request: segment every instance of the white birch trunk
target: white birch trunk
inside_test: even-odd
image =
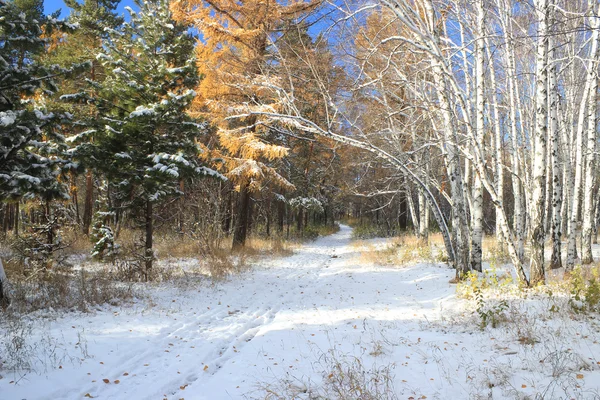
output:
[[[595,170],[594,165],[597,136],[596,130],[597,126],[597,94],[598,88],[597,73],[598,65],[597,60],[598,52],[599,30],[600,26],[596,11],[596,0],[592,0],[588,3],[593,13],[590,17],[590,24],[592,28],[592,45],[591,56],[589,62],[588,78],[590,79],[590,88],[587,117],[588,124],[587,131],[587,142],[585,158],[585,175],[583,197],[583,202],[582,245],[582,249],[581,260],[583,264],[588,264],[593,262],[592,248],[592,236],[594,213],[594,174]]]
[[[511,31],[511,6],[503,1],[497,6],[504,11],[501,20],[504,40],[507,44],[507,49],[505,53],[507,73],[506,78],[508,82],[510,133],[510,137],[512,149],[511,158],[511,165],[513,174],[511,178],[513,191],[514,209],[513,224],[513,228],[515,235],[518,259],[523,263],[524,257],[525,229],[524,224],[524,200],[522,190],[522,177],[519,158],[519,133],[521,130],[517,116],[518,112],[518,108],[517,77],[515,62],[514,47],[514,42]]]
[[[409,210],[413,227],[414,232],[417,237],[419,236],[419,219],[418,219],[414,203],[412,192],[409,187],[407,182],[406,186],[407,190],[407,198]]]
[[[538,39],[536,61],[536,104],[535,131],[533,136],[534,148],[534,157],[532,169],[532,191],[530,212],[531,246],[530,284],[534,285],[545,282],[544,257],[544,245],[545,237],[543,215],[544,211],[546,162],[547,130],[548,72],[547,68],[548,64],[548,0],[536,0],[536,13],[538,20]]]
[[[476,4],[477,12],[477,31],[476,52],[475,56],[476,60],[476,135],[475,141],[480,145],[484,143],[485,131],[485,90],[484,86],[485,78],[485,71],[484,67],[485,59],[485,16],[483,0],[477,0]],[[482,250],[483,228],[483,191],[482,178],[478,170],[476,170],[473,177],[471,214],[472,218],[471,241],[471,269],[478,271],[482,271]],[[481,158],[485,159],[485,154],[481,154]],[[483,145],[480,149],[484,149]]]
[[[429,211],[424,193],[420,190],[419,195],[419,238],[424,244],[428,244],[429,232]],[[423,156],[425,165],[425,175],[423,179],[424,183],[428,186],[428,178],[430,173],[428,152],[427,150]]]
[[[590,108],[595,114],[595,106],[588,103],[596,100],[596,95],[597,85],[596,81],[595,60],[597,56],[598,44],[598,29],[594,29],[592,33],[592,38],[587,67],[587,76],[580,106],[575,147],[575,173],[573,185],[573,192],[571,204],[571,209],[569,225],[569,236],[566,265],[567,270],[572,270],[574,266],[577,255],[576,242],[577,233],[581,224],[579,212],[580,208],[582,183],[583,179],[583,163],[584,125],[586,114],[589,118]],[[592,1],[589,6],[595,8]],[[597,26],[596,22],[592,21],[593,26]]]
[[[550,268],[555,269],[562,267],[561,244],[561,221],[562,199],[563,193],[561,171],[559,152],[560,152],[560,136],[558,124],[558,95],[557,78],[556,74],[557,66],[555,62],[555,43],[551,35],[549,39],[549,58],[548,63],[550,66],[548,79],[549,83],[549,128],[548,132],[551,143],[550,157],[552,168],[552,189],[550,223],[550,228],[552,244],[552,252],[550,264]]]
[[[489,61],[490,76],[491,96],[491,120],[493,121],[494,135],[494,168],[496,188],[497,194],[501,202],[504,203],[504,184],[503,182],[504,176],[503,153],[502,155],[503,148],[502,144],[503,144],[502,132],[500,124],[500,114],[498,106],[498,101],[497,92],[498,90],[494,60],[490,51],[490,46],[486,38],[486,50],[487,58]],[[497,240],[501,245],[504,241],[499,222],[500,218],[496,217],[495,226],[495,232]]]

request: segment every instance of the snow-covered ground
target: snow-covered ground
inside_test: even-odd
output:
[[[456,286],[448,283],[455,273],[444,265],[421,264],[403,267],[360,265],[358,248],[351,244],[351,228],[342,225],[340,232],[299,248],[292,257],[262,261],[249,271],[222,283],[183,287],[166,284],[148,288],[148,299],[87,314],[68,314],[55,320],[40,319],[31,335],[40,345],[36,373],[0,373],[0,399],[200,399],[211,400],[257,398],[309,398],[310,392],[332,395],[351,375],[367,381],[375,377],[380,385],[390,376],[399,399],[542,398],[599,398],[600,329],[592,318],[553,317],[549,299],[526,298],[505,310],[515,321],[480,330],[473,303],[455,297]]]

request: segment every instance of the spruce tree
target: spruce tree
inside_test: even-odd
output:
[[[72,28],[61,23],[53,16],[45,17],[30,4],[23,9],[14,1],[0,2],[0,201],[17,200],[25,196],[42,196],[47,200],[67,196],[64,187],[57,180],[64,154],[62,154],[63,138],[59,131],[60,125],[67,122],[68,115],[47,112],[43,100],[53,95],[56,89],[53,79],[59,76],[65,76],[80,72],[85,65],[81,64],[65,68],[54,65],[48,66],[43,65],[36,60],[36,55],[43,51],[46,41],[42,34],[48,35],[56,29]]]
[[[61,32],[51,36],[47,52],[42,55],[41,61],[47,65],[57,64],[63,66],[74,63],[89,62],[91,65],[90,69],[76,79],[65,79],[57,80],[58,94],[71,93],[86,85],[86,80],[101,81],[105,75],[101,64],[96,58],[96,54],[101,51],[101,39],[107,35],[104,28],[116,28],[123,23],[123,18],[117,15],[116,10],[119,0],[85,0],[81,2],[74,0],[66,0],[65,4],[72,9],[67,22],[78,25],[78,29],[72,32],[66,33]],[[81,225],[83,233],[87,235],[92,221],[94,198],[94,180],[91,169],[85,164],[84,160],[76,159],[78,169],[71,174],[71,196],[75,209],[77,220]],[[61,103],[49,103],[48,107],[53,110],[62,110],[81,117],[86,114],[90,118],[95,117],[95,107],[91,104],[68,104]],[[85,170],[85,196],[82,219],[79,214],[77,175]],[[84,127],[73,125],[63,133],[68,137],[81,132]]]
[[[108,180],[111,194],[112,212],[127,210],[144,228],[144,261],[146,279],[153,265],[153,206],[181,193],[179,183],[187,177],[202,175],[221,176],[200,164],[196,139],[208,130],[205,124],[198,123],[187,115],[186,110],[196,94],[194,90],[199,80],[194,53],[195,40],[187,31],[187,27],[172,21],[167,0],[153,0],[145,2],[136,1],[139,13],[129,8],[130,20],[119,29],[107,29],[107,37],[102,41],[103,52],[96,56],[106,71],[106,78],[92,83],[88,91],[62,96],[66,100],[90,102],[95,105],[97,118],[78,121],[88,128],[72,139],[77,145],[73,151],[76,156],[85,160]]]
[[[65,147],[60,128],[69,122],[69,114],[48,112],[44,104],[46,99],[52,97],[56,89],[53,79],[59,76],[72,76],[80,72],[85,64],[73,65],[66,69],[55,65],[45,66],[38,61],[37,55],[44,51],[47,37],[59,29],[72,29],[76,27],[57,21],[55,15],[45,17],[42,12],[43,4],[40,0],[24,0],[6,1],[0,0],[0,202],[14,201],[17,205],[22,198],[39,197],[48,204],[52,199],[68,197],[65,188],[58,178],[67,163],[64,152]],[[1,282],[6,278],[0,270],[0,303],[5,301]],[[18,208],[17,206],[16,218],[18,222]]]

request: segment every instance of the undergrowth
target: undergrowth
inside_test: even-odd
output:
[[[320,400],[336,399],[341,400],[395,400],[399,398],[394,387],[394,364],[379,365],[375,363],[366,366],[364,355],[358,356],[342,353],[335,347],[325,352],[321,353],[315,365],[322,378],[319,382],[301,378],[288,373],[285,378],[279,379],[278,382],[259,385],[260,396],[254,399],[277,400],[299,399]]]

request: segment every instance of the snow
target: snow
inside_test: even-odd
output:
[[[92,314],[68,314],[55,320],[39,319],[46,326],[45,336],[40,328],[37,332],[54,350],[60,366],[21,376],[5,375],[0,381],[0,399],[79,399],[85,396],[102,399],[228,399],[265,398],[264,387],[280,393],[294,387],[310,390],[326,380],[333,371],[329,361],[336,360],[345,365],[358,356],[366,370],[388,365],[394,377],[395,389],[401,399],[534,398],[536,393],[545,393],[545,398],[594,398],[598,391],[600,351],[598,329],[585,319],[529,320],[516,327],[477,329],[472,304],[455,296],[456,286],[447,283],[455,274],[446,265],[422,263],[400,267],[385,267],[361,263],[358,246],[351,241],[351,228],[342,225],[340,232],[300,247],[292,257],[260,260],[248,272],[213,285],[203,281],[191,281],[183,286],[166,283],[150,286],[147,299],[137,301],[131,306],[107,307]],[[534,326],[548,335],[537,345],[520,344],[517,337]],[[586,366],[574,373],[567,373],[563,382],[552,375],[572,362]],[[171,260],[175,268],[193,268],[194,260]],[[537,304],[535,298],[528,298],[527,305]],[[562,396],[567,385],[574,391]],[[307,393],[295,398],[308,399]]]
[[[16,113],[11,111],[6,111],[8,112],[0,112],[0,125],[4,126],[5,127],[11,125],[15,123],[17,117]]]
[[[131,112],[129,116],[132,118],[143,116],[152,116],[156,114],[155,110],[153,108],[149,108],[142,106],[138,106],[135,111]]]

